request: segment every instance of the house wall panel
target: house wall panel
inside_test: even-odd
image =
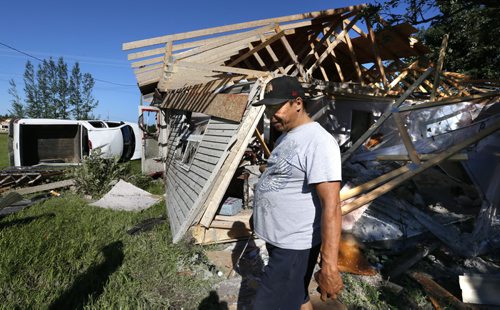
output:
[[[211,185],[207,183],[213,173],[216,173],[215,168],[221,159],[230,142],[235,134],[239,124],[221,119],[212,118],[207,125],[205,132],[191,163],[189,164],[183,164],[174,158],[175,152],[179,143],[179,139],[185,128],[184,122],[186,118],[182,116],[184,112],[177,110],[169,110],[168,117],[170,132],[167,142],[166,175],[166,197],[167,210],[173,234],[175,236],[193,208],[206,188]]]

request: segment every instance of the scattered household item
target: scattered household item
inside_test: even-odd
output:
[[[242,209],[242,199],[232,197],[228,197],[224,202],[222,205],[220,210],[218,214],[223,215],[230,216],[235,215],[241,211]]]

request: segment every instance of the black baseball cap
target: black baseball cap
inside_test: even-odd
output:
[[[305,98],[305,93],[300,83],[296,77],[287,76],[283,76],[272,79],[268,82],[265,88],[264,99],[261,100],[252,104],[253,106],[268,105],[278,105],[290,100],[296,99],[298,97]]]

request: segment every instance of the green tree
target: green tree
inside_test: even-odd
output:
[[[41,62],[38,66],[36,72],[33,65],[29,60],[26,64],[24,75],[24,80],[25,104],[23,104],[21,98],[17,93],[17,89],[13,80],[8,93],[14,98],[11,100],[12,108],[12,113],[20,114],[22,107],[23,115],[32,118],[55,118],[64,119],[72,117],[78,119],[88,119],[92,117],[92,111],[98,106],[98,101],[94,99],[92,93],[95,83],[94,79],[90,73],[82,73],[78,62],[73,65],[71,72],[71,76],[68,77],[68,66],[61,56],[57,62],[50,58]]]
[[[393,25],[403,22],[408,22],[414,25],[426,25],[428,29],[422,29],[419,35],[432,52],[430,56],[433,61],[437,59],[443,35],[449,33],[449,38],[447,52],[444,66],[445,70],[464,73],[478,79],[500,79],[500,42],[496,39],[500,34],[500,0],[465,0],[461,1],[451,0],[389,0],[377,2],[374,9],[379,11],[380,15]]]
[[[13,79],[9,80],[9,87],[8,94],[12,96],[11,103],[11,108],[9,112],[12,117],[23,118],[25,114],[25,110],[24,105],[22,102],[21,98],[18,93],[17,88],[15,81]]]
[[[490,7],[478,4],[467,7],[467,10],[462,10],[463,4],[451,1],[445,1],[439,6],[444,17],[437,22],[433,22],[430,27],[421,34],[425,44],[431,48],[432,52],[432,58],[437,60],[442,38],[448,32],[449,38],[445,64],[446,70],[464,73],[476,79],[496,79],[500,78],[500,43],[496,38],[500,37],[500,8],[498,4],[494,7]]]
[[[82,93],[81,91],[82,96],[81,115],[81,119],[87,119],[91,118],[91,112],[98,106],[98,101],[94,98],[92,94],[92,90],[95,84],[94,78],[88,73],[83,74],[82,87]]]
[[[69,104],[68,66],[64,61],[62,57],[59,57],[57,65],[57,92],[55,100],[57,114],[57,118],[66,119],[70,117]]]
[[[69,104],[71,107],[72,116],[76,119],[88,119],[92,118],[92,111],[98,106],[98,101],[93,97],[92,92],[95,82],[94,78],[88,73],[82,74],[78,63],[75,63],[75,65],[72,69],[69,85]]]
[[[29,61],[27,61],[23,77],[24,81],[24,88],[26,100],[26,116],[34,118],[41,117],[42,112],[42,108],[39,99],[39,95],[38,86],[36,82],[36,78],[33,64]]]
[[[71,74],[69,82],[69,104],[71,111],[71,115],[76,119],[81,119],[82,111],[81,107],[82,97],[81,91],[82,83],[82,76],[78,62],[77,64],[76,62],[71,71]]]

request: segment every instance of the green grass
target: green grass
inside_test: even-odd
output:
[[[196,274],[200,264],[201,248],[183,243],[172,245],[168,224],[157,225],[152,230],[131,236],[125,232],[143,219],[162,216],[166,210],[164,204],[160,203],[149,209],[138,213],[102,209],[90,206],[76,194],[66,193],[63,197],[53,198],[12,215],[0,218],[0,308],[14,309],[43,308],[64,309],[85,308],[98,309],[119,308],[130,309],[153,308],[190,309],[197,308],[202,299],[209,295],[211,283]]]
[[[4,133],[0,133],[0,169],[3,169],[9,166],[8,149],[8,134]]]

